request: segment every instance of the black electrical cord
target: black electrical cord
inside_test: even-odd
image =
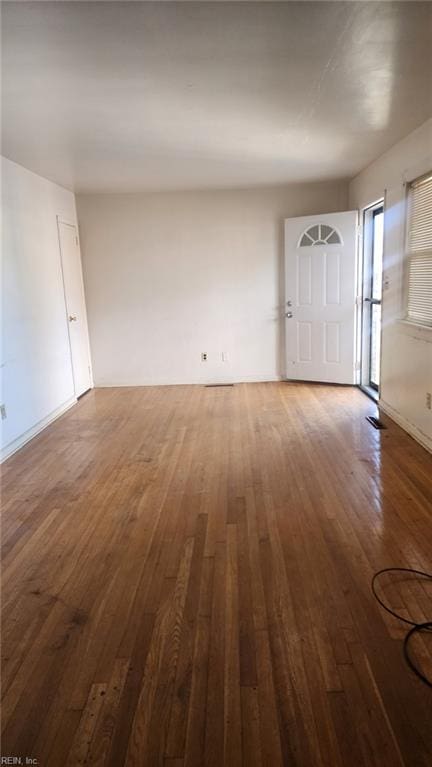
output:
[[[428,679],[413,661],[409,651],[409,644],[410,640],[414,635],[423,631],[432,631],[432,621],[420,623],[410,620],[400,615],[387,606],[378,595],[375,586],[376,579],[381,575],[388,572],[406,572],[430,579],[432,579],[432,574],[422,571],[409,568],[395,567],[385,568],[375,573],[372,579],[371,584],[372,593],[380,605],[390,614],[396,618],[412,626],[404,638],[403,647],[404,657],[408,665],[418,678],[427,685],[432,688],[432,681]]]

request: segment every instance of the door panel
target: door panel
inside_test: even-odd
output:
[[[286,346],[287,378],[292,379],[354,384],[355,380],[355,344],[357,211],[289,219],[285,221],[286,331]]]
[[[325,322],[325,346],[324,363],[340,363],[341,356],[340,353],[340,323],[336,322]]]
[[[312,259],[311,254],[307,253],[308,254],[297,254],[298,272],[298,277],[297,300],[299,306],[310,306],[312,303]]]
[[[325,259],[325,270],[324,274],[325,284],[325,306],[341,304],[341,294],[340,253],[330,253],[326,252],[324,257]]]
[[[298,340],[297,338],[299,356],[299,360],[303,362],[312,362],[312,323],[308,322],[298,322],[297,325]]]
[[[75,396],[79,396],[92,387],[87,321],[82,275],[81,262],[76,226],[58,220],[58,226],[66,309],[67,314],[73,374],[75,391]]]

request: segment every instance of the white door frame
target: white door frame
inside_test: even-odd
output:
[[[358,366],[359,370],[358,381],[359,386],[373,399],[378,400],[380,396],[380,383],[377,390],[371,389],[367,381],[370,365],[370,324],[365,318],[365,308],[364,303],[365,293],[368,293],[372,276],[371,269],[373,257],[372,253],[373,245],[373,214],[378,209],[382,209],[385,217],[385,198],[382,197],[361,209],[361,223],[362,231],[361,246],[359,250],[358,293],[358,310],[359,314],[358,325],[359,338],[358,347]],[[382,340],[382,315],[380,335]],[[381,345],[380,363],[382,355],[382,342]],[[383,301],[381,297],[381,307]]]

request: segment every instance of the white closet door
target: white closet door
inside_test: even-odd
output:
[[[79,396],[92,387],[92,380],[87,321],[82,275],[80,252],[77,231],[74,225],[58,220],[58,228],[64,287],[71,353],[75,392],[75,396]]]

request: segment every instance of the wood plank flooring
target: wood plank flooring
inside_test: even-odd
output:
[[[33,757],[43,767],[94,765],[101,767],[295,766],[308,767],[429,767],[432,763],[432,694],[404,664],[401,644],[406,628],[381,610],[370,594],[372,572],[390,565],[432,570],[432,457],[388,419],[386,431],[375,431],[364,418],[377,413],[374,404],[356,389],[314,385],[271,383],[219,388],[189,386],[95,390],[3,465],[3,756]],[[426,581],[386,577],[383,594],[394,608],[415,619],[432,619],[432,593]],[[425,672],[432,676],[432,635],[415,640],[415,653]]]

